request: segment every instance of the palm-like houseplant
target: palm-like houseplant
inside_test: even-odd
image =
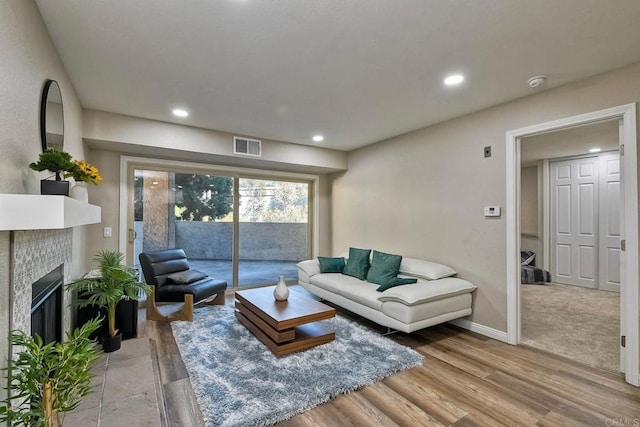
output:
[[[21,331],[12,331],[10,335],[10,343],[22,349],[15,360],[10,360],[7,369],[9,384],[7,388],[8,396],[0,406],[0,423],[9,423],[13,426],[44,427],[62,426],[65,413],[76,408],[82,398],[92,391],[90,383],[94,376],[90,371],[99,354],[94,342],[88,337],[100,326],[100,319],[94,319],[68,335],[66,341],[59,343],[55,342],[44,344],[40,336],[32,337],[28,336]]]
[[[139,281],[135,269],[123,265],[124,255],[117,251],[102,250],[94,256],[94,261],[99,263],[99,277],[87,277],[77,280],[66,285],[66,290],[78,292],[78,299],[76,303],[80,308],[92,305],[107,309],[108,333],[103,339],[103,348],[105,352],[114,351],[120,348],[120,336],[115,324],[116,310],[117,303],[122,300],[138,300],[142,293],[148,294],[151,289],[148,285]]]

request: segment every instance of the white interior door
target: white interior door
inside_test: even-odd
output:
[[[619,153],[602,154],[599,158],[600,162],[600,217],[599,222],[600,226],[599,241],[599,288],[605,290],[619,292],[620,288],[621,255],[620,248],[621,224],[620,211],[620,164]]]
[[[555,282],[592,288],[597,288],[598,268],[598,177],[598,157],[583,158],[559,161],[551,163],[551,268],[552,277]]]

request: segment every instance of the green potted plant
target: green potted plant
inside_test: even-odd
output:
[[[34,170],[40,172],[46,170],[55,173],[55,181],[45,179],[41,180],[41,194],[63,195],[68,196],[69,192],[69,182],[62,179],[62,173],[74,169],[71,155],[63,151],[59,151],[54,149],[48,149],[39,155],[39,161],[31,163],[29,167]]]
[[[11,360],[5,369],[9,381],[7,397],[0,406],[0,423],[6,423],[13,426],[32,426],[45,427],[62,426],[65,413],[76,408],[82,398],[92,391],[90,384],[93,377],[91,367],[98,357],[99,353],[89,335],[99,327],[101,319],[94,319],[68,335],[65,342],[44,344],[40,336],[32,337],[26,335],[21,331],[12,331],[9,338],[12,345],[22,348],[15,360]]]
[[[142,293],[149,294],[150,286],[138,280],[137,273],[134,269],[123,265],[124,256],[118,251],[101,250],[94,257],[94,261],[99,264],[99,274],[95,277],[86,277],[67,284],[66,289],[70,291],[78,291],[77,307],[85,307],[91,305],[107,309],[108,333],[102,339],[103,349],[106,353],[118,350],[121,344],[121,335],[115,325],[116,304],[122,300],[138,300]]]

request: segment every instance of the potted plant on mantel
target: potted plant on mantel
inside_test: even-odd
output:
[[[76,408],[82,398],[92,391],[91,381],[94,376],[90,371],[99,354],[94,343],[89,337],[100,325],[100,319],[94,319],[68,335],[64,342],[44,344],[40,336],[32,337],[28,336],[21,331],[12,331],[9,338],[12,345],[22,348],[15,360],[10,360],[6,370],[8,379],[7,396],[0,406],[0,423],[6,423],[13,426],[38,426],[47,427],[62,426],[65,413]]]
[[[67,169],[67,173],[64,174],[65,179],[70,177],[74,178],[75,184],[70,191],[70,196],[75,199],[80,200],[84,202],[88,202],[88,194],[86,186],[87,182],[96,185],[100,184],[102,182],[102,178],[97,167],[83,160],[73,160],[71,168]]]
[[[99,271],[97,275],[80,279],[67,284],[66,289],[70,291],[78,291],[77,306],[84,307],[92,305],[107,309],[108,332],[102,339],[103,351],[108,352],[119,350],[121,343],[121,333],[116,329],[115,320],[117,303],[122,300],[138,300],[142,293],[148,294],[150,290],[149,285],[140,282],[134,269],[123,265],[124,256],[118,251],[101,250],[94,257],[94,261],[99,264]]]
[[[74,168],[71,155],[63,151],[59,151],[54,149],[48,149],[39,155],[39,161],[30,164],[29,167],[34,170],[41,172],[47,170],[55,174],[55,180],[45,179],[41,180],[41,194],[45,195],[60,195],[69,196],[69,182],[62,179],[62,173],[70,170]]]

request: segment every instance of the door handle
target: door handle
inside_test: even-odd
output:
[[[129,239],[129,243],[132,244],[134,243],[137,236],[137,234],[135,230],[130,228],[128,231]]]

